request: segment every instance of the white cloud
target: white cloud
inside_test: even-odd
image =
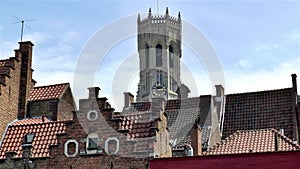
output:
[[[6,59],[10,57],[13,57],[15,53],[14,52],[13,50],[18,48],[18,44],[16,42],[10,41],[3,41],[5,42],[0,42],[0,59]]]
[[[23,37],[23,41],[30,41],[36,44],[40,44],[52,38],[52,36],[50,34],[41,32],[36,32],[29,34],[25,34]]]
[[[300,41],[300,34],[299,30],[295,29],[293,30],[286,35],[286,40],[289,42],[298,42],[299,45]]]
[[[252,71],[244,72],[238,70],[229,70],[225,72],[226,78],[226,93],[239,93],[257,91],[278,89],[292,87],[291,77],[290,75],[294,73],[300,75],[300,59],[297,60],[284,62],[277,65],[271,70],[264,69],[260,69]],[[298,89],[300,86],[298,82]]]
[[[249,60],[245,59],[240,59],[238,62],[238,66],[245,68],[250,67],[251,67],[251,64]]]

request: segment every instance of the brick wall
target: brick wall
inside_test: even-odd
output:
[[[72,111],[75,111],[76,109],[76,108],[73,97],[70,87],[69,86],[60,100],[59,99],[58,105],[58,109],[57,120],[71,120],[72,118]]]
[[[73,121],[68,123],[66,129],[66,133],[62,135],[58,136],[58,145],[56,146],[50,147],[51,158],[35,159],[33,161],[37,168],[43,168],[54,169],[58,168],[63,169],[68,169],[97,168],[101,169],[120,168],[118,169],[125,168],[130,169],[130,167],[134,167],[136,169],[144,169],[147,165],[147,159],[128,157],[122,156],[121,154],[113,155],[108,155],[104,149],[104,142],[106,141],[105,132],[103,134],[105,135],[98,135],[102,138],[99,141],[100,149],[102,150],[101,153],[95,153],[91,154],[81,153],[86,150],[86,143],[88,135],[86,131],[82,127],[75,113],[74,114]],[[78,150],[73,157],[67,157],[64,150],[66,143],[70,140],[74,141],[78,143]],[[72,147],[69,154],[73,154],[75,152],[74,147]]]
[[[10,68],[10,77],[5,77],[5,85],[0,84],[1,88],[0,105],[0,122],[1,120],[0,127],[0,136],[1,138],[3,134],[8,123],[15,119],[16,119],[18,110],[19,90],[19,83],[20,71],[21,63],[18,58],[22,56],[18,54],[20,54],[17,50],[16,52],[16,56],[13,58],[9,59],[13,66],[13,67]]]
[[[28,96],[33,83],[32,78],[32,71],[31,67],[32,57],[32,48],[33,44],[30,42],[20,42],[20,49],[15,50],[15,57],[9,58],[9,62],[10,62],[7,76],[4,76],[3,83],[0,83],[1,92],[0,99],[0,136],[1,138],[8,123],[17,118],[24,118]]]

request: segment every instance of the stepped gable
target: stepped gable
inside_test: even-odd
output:
[[[25,136],[28,134],[34,134],[34,138],[32,144],[32,157],[35,158],[46,157],[50,157],[49,146],[58,145],[57,134],[64,134],[66,126],[64,121],[50,121],[44,117],[40,118],[34,118],[19,120],[8,126],[7,130],[1,145],[0,152],[0,159],[5,159],[5,152],[16,152],[15,158],[22,158],[22,146],[24,143]]]
[[[14,64],[13,59],[16,59],[14,58],[10,58],[8,59],[0,60],[0,82],[2,85],[6,85],[5,83],[5,79],[6,75],[8,77],[10,77],[11,68],[12,69],[14,69]]]
[[[208,155],[215,155],[230,154],[253,153],[271,152],[280,151],[292,151],[299,150],[300,146],[287,137],[282,134],[274,129],[259,129],[257,130],[250,130],[238,131],[228,137],[215,145],[210,149],[203,154]]]
[[[287,88],[285,89],[264,91],[245,93],[235,94],[231,94],[226,96],[226,102],[224,120],[222,137],[225,138],[239,130],[248,130],[270,128],[274,128],[278,130],[284,129],[284,134],[291,139],[293,139],[293,131],[295,103],[294,92],[294,88]]]

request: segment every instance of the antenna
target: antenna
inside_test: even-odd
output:
[[[20,23],[21,23],[21,43],[22,41],[24,30],[24,25],[28,27],[29,28],[30,28],[26,23],[25,25],[25,20],[27,22],[31,21],[35,21],[35,19],[22,20],[20,19],[16,16],[15,17],[18,21],[11,24]]]

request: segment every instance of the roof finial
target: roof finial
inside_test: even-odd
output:
[[[166,15],[169,15],[169,11],[167,6],[166,9]]]
[[[149,8],[148,17],[150,18],[152,14],[151,12],[151,8]]]
[[[180,10],[178,13],[178,18],[180,18],[181,17]]]
[[[138,16],[137,21],[140,22],[140,14],[138,12]]]

